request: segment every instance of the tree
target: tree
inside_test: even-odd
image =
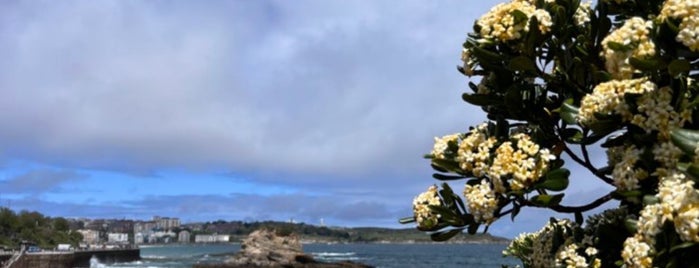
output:
[[[441,181],[466,180],[463,199],[444,182],[440,188],[432,186],[413,201],[414,216],[401,222],[417,222],[417,228],[431,233],[433,240],[446,240],[465,230],[472,234],[509,214],[513,221],[525,207],[539,207],[569,214],[571,219],[553,219],[537,233],[519,235],[504,252],[519,258],[526,267],[698,267],[699,261],[691,255],[699,251],[699,193],[696,183],[699,178],[699,92],[699,5],[693,1],[671,0],[600,0],[595,7],[577,0],[514,0],[497,5],[477,20],[463,47],[461,73],[475,80],[468,84],[472,92],[462,94],[463,101],[482,108],[488,121],[465,132],[436,138],[432,152],[426,156],[435,170],[434,178]],[[613,186],[614,190],[585,205],[567,207],[564,196],[570,179],[590,179],[582,174],[571,174],[566,167],[572,164],[582,166],[601,182]],[[583,214],[611,200],[619,200],[619,207],[583,219]],[[589,151],[592,147],[606,149],[607,161],[602,164],[592,161]],[[575,163],[566,163],[562,158],[566,156]]]

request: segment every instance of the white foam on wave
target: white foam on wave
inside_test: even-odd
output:
[[[312,253],[312,255],[320,257],[347,257],[356,255],[356,253],[352,252],[316,252]]]

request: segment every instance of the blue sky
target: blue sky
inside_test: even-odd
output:
[[[421,157],[431,149],[433,137],[464,130],[485,119],[483,112],[462,102],[459,95],[467,89],[467,79],[456,71],[462,44],[475,19],[500,1],[82,1],[3,1],[0,5],[0,148],[0,205],[37,211],[54,216],[146,219],[154,215],[180,217],[183,221],[236,220],[295,220],[317,224],[322,217],[330,225],[406,227],[397,224],[397,218],[411,215],[412,198],[432,184],[430,164]],[[528,209],[515,224],[504,218],[490,229],[493,234],[512,236],[520,232],[536,230],[552,214]],[[568,202],[586,203],[604,188],[579,171],[581,179],[573,184]]]

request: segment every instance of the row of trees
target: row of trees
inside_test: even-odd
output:
[[[54,248],[59,244],[70,244],[76,246],[83,239],[81,234],[70,230],[69,223],[66,219],[59,217],[55,218],[47,217],[37,212],[21,211],[17,213],[8,208],[2,207],[0,210],[0,245],[9,248],[18,248],[22,241],[29,241],[35,243],[42,248]]]
[[[465,230],[472,234],[505,216],[514,220],[527,207],[540,207],[571,215],[566,219],[553,219],[537,233],[523,234],[514,240],[504,253],[520,258],[526,267],[699,267],[699,260],[693,257],[699,250],[699,193],[696,182],[699,178],[699,83],[699,3],[695,1],[669,0],[598,0],[596,6],[576,0],[514,0],[497,5],[477,20],[463,47],[461,73],[474,79],[468,83],[472,91],[462,95],[463,100],[482,109],[487,117],[487,121],[466,131],[437,138],[433,150],[427,157],[436,171],[433,178],[443,181],[466,180],[463,194],[456,194],[445,182],[440,189],[434,185],[413,200],[414,215],[402,222],[417,222],[418,229],[431,232],[434,240],[445,240]],[[589,176],[614,188],[586,205],[568,206],[564,197],[570,179],[590,180]],[[582,215],[611,200],[619,200],[619,207],[584,219]],[[564,157],[590,171],[591,176],[570,173]],[[593,147],[607,151],[607,162],[593,161],[590,152]]]

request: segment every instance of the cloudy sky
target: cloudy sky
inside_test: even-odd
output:
[[[433,183],[429,163],[421,157],[430,150],[434,136],[460,131],[485,119],[483,113],[459,100],[467,82],[454,68],[459,63],[460,47],[476,18],[500,1],[82,1],[2,1],[0,8],[0,206],[38,211],[53,216],[147,219],[154,215],[180,217],[184,222],[218,220],[294,220],[317,224],[321,218],[329,225],[406,227],[397,224],[397,218],[411,215],[412,198]],[[516,225],[505,219],[493,226],[492,233],[508,236],[537,229],[551,213],[528,209]],[[569,203],[585,203],[603,188],[590,179],[574,185]]]

